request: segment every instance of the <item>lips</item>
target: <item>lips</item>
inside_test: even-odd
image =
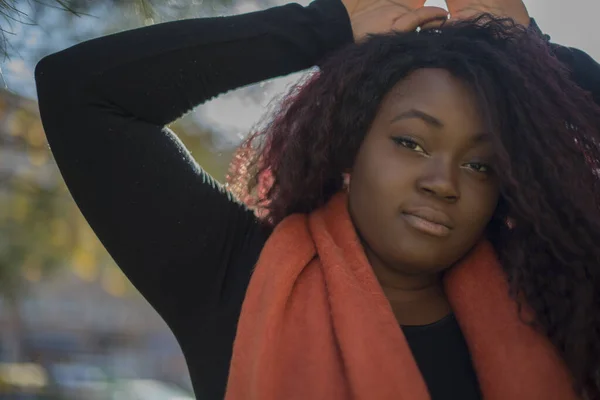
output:
[[[454,226],[453,222],[447,214],[429,207],[421,207],[403,211],[402,215],[407,224],[416,230],[431,236],[440,237],[445,237],[449,235]]]
[[[449,229],[453,229],[454,225],[450,217],[446,214],[442,212],[429,207],[420,207],[404,210],[402,213],[418,217],[426,221],[436,224],[441,225]]]

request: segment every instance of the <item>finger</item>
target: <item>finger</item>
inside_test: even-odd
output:
[[[416,30],[417,28],[435,21],[445,21],[448,17],[448,12],[443,8],[431,6],[426,6],[405,14],[398,18],[395,22],[392,29],[408,32]]]
[[[403,4],[412,9],[418,9],[424,7],[426,0],[404,0],[403,3]]]
[[[423,24],[419,27],[422,32],[422,30],[433,29],[438,29],[442,27],[447,23],[449,22],[449,18],[444,18],[442,19],[438,19],[427,22]]]
[[[449,16],[442,19],[437,19],[427,22],[426,22],[420,26],[419,27],[422,31],[428,29],[439,29],[441,28],[449,22],[450,22],[450,18]]]

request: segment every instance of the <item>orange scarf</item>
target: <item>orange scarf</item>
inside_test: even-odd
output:
[[[347,209],[347,196],[339,193],[325,206],[308,215],[292,215],[278,225],[264,247],[253,275],[243,305],[234,346],[226,396],[226,400],[332,400],[345,399],[368,400],[429,400],[429,393],[400,327],[358,240]],[[518,319],[516,304],[508,295],[508,286],[490,243],[482,242],[444,276],[446,293],[467,342],[485,400],[576,400],[568,372],[549,341]]]

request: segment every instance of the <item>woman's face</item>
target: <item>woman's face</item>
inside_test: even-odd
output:
[[[383,100],[379,111],[361,146],[351,172],[349,199],[350,212],[371,262],[385,265],[406,274],[434,273],[449,267],[459,259],[478,241],[495,210],[499,196],[498,182],[490,166],[494,154],[473,94],[466,85],[443,69],[419,69],[392,88]]]

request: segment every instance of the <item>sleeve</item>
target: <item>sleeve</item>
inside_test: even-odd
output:
[[[552,44],[555,56],[565,64],[571,73],[571,77],[575,83],[591,94],[596,104],[600,105],[600,65],[593,58],[583,51],[573,48],[565,47]]]
[[[554,43],[550,43],[551,38],[548,34],[543,34],[536,21],[532,17],[530,28],[531,29],[549,42],[550,47],[555,56],[567,67],[571,74],[571,79],[579,86],[591,94],[596,104],[600,105],[600,65],[590,56],[586,53],[578,49],[563,46]]]
[[[106,249],[126,275],[171,327],[181,344],[183,335],[191,335],[191,324],[205,323],[227,303],[235,302],[231,319],[222,323],[235,325],[253,266],[268,235],[252,214],[197,165],[183,144],[165,125],[182,116],[196,106],[221,93],[266,79],[284,75],[314,66],[330,52],[352,41],[351,26],[345,9],[339,0],[317,0],[307,7],[292,4],[238,16],[181,20],[122,32],[85,42],[46,57],[37,64],[35,73],[41,117],[50,148],[75,202]]]

